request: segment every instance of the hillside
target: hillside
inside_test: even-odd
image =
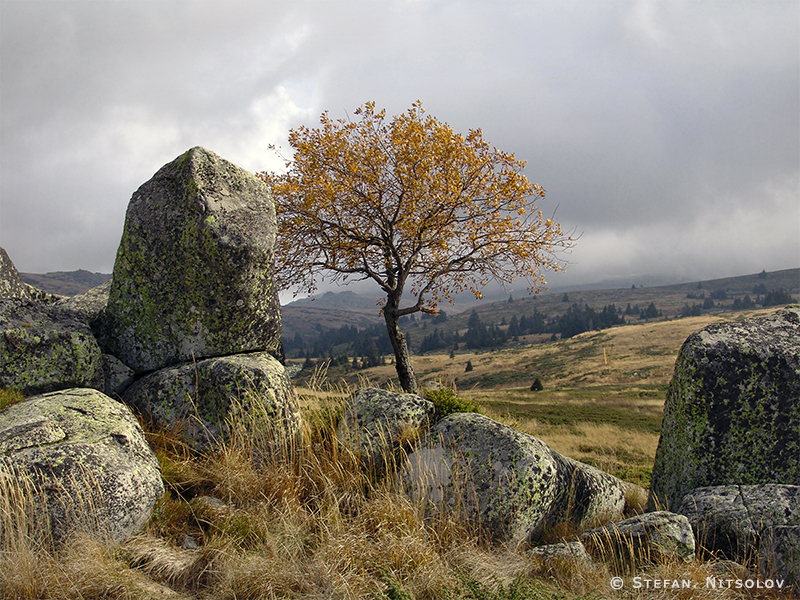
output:
[[[688,308],[695,308],[694,313],[710,314],[733,309],[735,300],[743,301],[748,296],[753,303],[772,290],[785,290],[797,301],[800,297],[800,268],[773,272],[663,286],[573,291],[566,293],[544,293],[533,297],[513,298],[498,302],[476,303],[472,309],[454,314],[448,313],[448,305],[440,307],[446,314],[446,320],[419,315],[412,321],[408,321],[402,326],[415,348],[436,329],[443,336],[456,332],[465,333],[473,309],[483,323],[505,329],[513,317],[532,316],[535,311],[548,319],[562,317],[575,303],[580,307],[588,306],[598,312],[613,303],[618,312],[625,312],[630,304],[630,311],[622,316],[627,323],[638,322],[642,311],[652,303],[660,313],[660,318],[675,318]],[[335,294],[329,292],[315,301],[305,300],[295,302],[283,307],[284,340],[292,340],[299,335],[307,348],[312,348],[320,337],[321,331],[334,330],[346,325],[363,329],[383,322],[379,312],[379,298],[359,296],[350,292]],[[551,336],[525,336],[520,342],[543,341]]]
[[[76,271],[64,272],[49,272],[45,274],[20,273],[21,280],[38,289],[54,294],[65,296],[73,296],[84,292],[100,285],[111,279],[111,274],[95,273],[80,269]]]

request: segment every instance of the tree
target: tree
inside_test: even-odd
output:
[[[276,245],[277,283],[282,288],[313,292],[319,275],[328,275],[334,281],[373,279],[387,296],[382,311],[396,359],[396,368],[401,386],[408,392],[418,389],[405,337],[398,324],[399,318],[417,312],[435,314],[439,303],[469,289],[479,299],[480,289],[490,281],[509,283],[520,276],[534,293],[544,284],[543,271],[564,268],[559,253],[570,248],[574,242],[553,219],[546,219],[534,204],[546,192],[523,175],[524,162],[485,143],[479,128],[464,135],[454,133],[450,126],[426,114],[420,102],[388,121],[385,111],[377,111],[372,101],[355,110],[356,119],[332,119],[327,112],[321,115],[319,128],[300,127],[290,131],[289,142],[295,152],[284,174],[263,173],[259,175],[271,186],[276,207],[279,234]],[[400,301],[406,292],[415,298],[412,305],[401,308]]]

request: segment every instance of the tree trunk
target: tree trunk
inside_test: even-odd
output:
[[[395,355],[396,370],[400,384],[405,392],[410,393],[417,393],[418,389],[416,378],[414,374],[408,349],[405,337],[398,325],[398,306],[390,306],[390,300],[384,308],[384,316],[387,326],[389,336]]]

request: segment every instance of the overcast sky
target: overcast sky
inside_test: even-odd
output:
[[[317,124],[322,110],[342,118],[369,99],[397,115],[419,98],[428,112],[460,132],[481,127],[486,141],[527,161],[526,175],[548,191],[540,207],[567,228],[582,232],[566,274],[548,278],[552,285],[573,285],[632,275],[684,281],[800,267],[800,3],[796,1],[621,2],[392,0],[307,2],[296,0],[254,1],[80,1],[0,0],[1,53],[0,58],[0,242],[21,272],[85,269],[111,273],[130,195],[162,166],[195,145],[203,145],[251,172],[280,168],[269,144],[285,145],[289,128]]]

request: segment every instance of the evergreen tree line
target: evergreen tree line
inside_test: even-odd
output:
[[[507,323],[504,317],[500,324],[483,322],[477,312],[473,310],[467,324],[467,330],[463,335],[456,331],[442,331],[437,327],[423,337],[415,349],[420,354],[444,349],[457,350],[463,347],[471,350],[500,347],[523,336],[548,333],[565,339],[587,331],[602,329],[625,323],[625,315],[644,320],[663,316],[652,301],[646,308],[628,305],[623,311],[613,304],[605,306],[599,312],[585,304],[573,303],[563,315],[550,318],[534,309],[533,315],[512,316]],[[331,361],[333,366],[346,364],[356,367],[367,367],[383,364],[383,356],[394,354],[385,325],[377,324],[361,330],[351,324],[332,329],[325,329],[318,324],[315,339],[309,346],[298,332],[292,339],[284,339],[284,348],[287,353]],[[784,289],[768,290],[761,284],[754,289],[755,300],[748,295],[733,300],[732,308],[737,310],[790,304],[795,300]],[[677,313],[679,317],[696,316],[719,305],[714,300],[729,299],[729,293],[724,290],[716,290],[708,295],[690,293],[687,298],[702,299],[703,303],[687,304]],[[417,330],[412,333],[406,332],[409,347],[412,348],[412,336],[417,337],[421,325],[445,323],[448,319],[443,310],[439,315],[424,315],[419,319],[405,319],[405,329]]]
[[[338,328],[326,329],[317,324],[318,337],[313,341],[313,345],[307,345],[299,333],[289,340],[284,339],[284,350],[288,353],[297,352],[309,358],[326,359],[331,361],[332,365],[344,364],[345,360],[350,363],[350,357],[361,359],[357,362],[363,366],[375,366],[381,364],[381,356],[394,353],[386,328],[383,324],[376,324],[362,330],[352,325],[346,325]]]
[[[778,306],[792,303],[794,300],[788,292],[782,289],[767,291],[763,283],[754,288],[755,299],[751,299],[750,295],[746,294],[743,298],[734,298],[731,306],[735,310],[745,310],[755,308],[759,306],[763,307]],[[722,300],[729,299],[729,293],[725,290],[716,290],[707,297],[703,294],[697,294],[691,293],[687,294],[687,298],[694,299],[704,299],[703,303],[694,303],[691,307],[687,302],[678,313],[679,317],[696,316],[701,315],[703,310],[723,307],[722,303],[714,303],[715,299]]]

